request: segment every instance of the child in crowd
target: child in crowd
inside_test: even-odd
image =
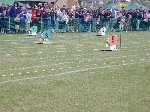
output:
[[[26,22],[26,14],[24,13],[27,13],[22,10],[22,12],[20,14],[20,33],[25,33],[25,28],[26,24],[25,20]]]
[[[120,32],[122,30],[123,32],[124,28],[125,18],[125,16],[122,16],[119,23],[120,23],[119,28]]]
[[[20,23],[20,14],[17,14],[16,18],[15,19],[15,27],[16,33],[19,33]]]
[[[66,25],[67,23],[68,25],[69,17],[65,11],[63,11],[63,21],[65,21]]]

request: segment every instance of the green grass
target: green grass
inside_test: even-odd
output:
[[[122,32],[122,46],[121,50],[112,52],[99,51],[105,48],[106,38],[113,33],[108,33],[106,37],[100,37],[94,35],[97,33],[74,33],[52,34],[52,45],[45,45],[35,44],[33,43],[39,39],[36,37],[30,37],[23,35],[0,35],[0,112],[149,112],[150,102],[150,37],[149,39],[150,32]]]

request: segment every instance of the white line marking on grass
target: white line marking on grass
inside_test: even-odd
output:
[[[60,45],[56,46],[53,47],[57,48],[62,48],[66,46],[64,45]]]
[[[10,76],[13,76],[15,74],[10,74]]]
[[[47,70],[42,70],[44,72]]]
[[[97,47],[95,46],[87,46],[90,48]]]
[[[27,52],[27,50],[18,50],[22,52]]]
[[[89,55],[89,53],[85,54],[79,55],[76,55],[76,57],[85,56]]]
[[[78,50],[76,51],[81,52],[83,50]]]
[[[1,81],[0,84],[13,83],[14,82],[23,81],[37,79],[45,78],[49,77],[58,76],[62,76],[69,75],[70,73],[70,75],[74,73],[85,72],[90,70],[103,69],[115,67],[120,67],[128,65],[132,65],[146,63],[150,63],[150,61],[143,61],[143,62],[129,63],[127,63],[123,65],[117,64],[119,65],[110,65],[98,67],[91,68],[87,68],[79,70],[65,72],[52,75],[48,75],[35,77],[30,77],[18,79],[12,80]],[[78,75],[77,73],[76,75]]]
[[[59,64],[52,64],[54,65],[50,64],[46,64],[48,65],[39,65],[26,67],[14,68],[7,69],[1,70],[0,71],[7,71],[20,70],[30,69],[35,68],[48,67],[53,66],[53,65],[57,66]],[[94,61],[97,60],[95,61],[100,60],[98,61],[103,60],[116,59],[117,58],[117,59],[122,57],[113,57],[108,58],[100,57],[102,58],[98,59],[97,58],[90,61]],[[122,56],[125,57],[132,57],[137,55],[129,55],[127,56]],[[86,60],[84,61],[78,61],[79,63],[88,62]],[[66,62],[68,63],[75,63],[73,62]],[[65,64],[67,63],[65,62],[61,64]],[[42,59],[43,59],[43,58],[42,57]]]
[[[8,71],[15,70],[23,70],[27,69],[38,68],[50,66],[52,64],[47,64],[49,65],[44,65],[40,66],[40,65],[28,67],[16,68],[4,70],[0,70],[1,71],[6,71],[10,70]]]
[[[73,67],[68,67],[70,69]]]
[[[131,60],[132,63],[134,60]]]
[[[38,52],[38,54],[42,54],[44,52]]]
[[[122,47],[123,49],[127,49],[129,47]]]
[[[54,69],[52,69],[50,70],[54,71]]]
[[[62,48],[58,47],[58,49],[65,50],[66,50],[66,48]]]
[[[67,51],[65,51],[54,51],[57,53],[63,53]]]
[[[150,49],[144,49],[144,51],[149,51]]]
[[[18,73],[20,75],[23,73]]]
[[[139,60],[144,61],[146,59],[141,59]]]
[[[79,61],[79,63],[83,63],[85,61]]]
[[[97,51],[99,49],[94,49],[92,50]]]
[[[22,55],[26,55],[28,53],[22,53]]]
[[[27,49],[33,49],[35,47],[17,47],[15,48],[22,49],[20,48]]]
[[[4,77],[7,75],[2,75]]]
[[[19,43],[14,43],[14,42],[11,44],[17,45]]]
[[[87,60],[90,62],[92,60]]]
[[[37,58],[31,59],[29,60],[29,58],[24,58],[21,60],[15,58],[8,58],[14,61],[13,62],[20,62],[20,61],[34,61],[34,60],[37,61],[39,58],[37,59]],[[50,59],[52,59],[52,58],[62,58],[60,56],[57,56],[57,57],[51,57]],[[124,57],[134,56],[134,55],[123,56]],[[84,55],[89,55],[89,53],[88,54],[82,54],[83,57]],[[49,57],[45,57],[44,59],[49,59]],[[79,56],[80,57],[81,55],[76,55],[77,58]],[[146,55],[149,56],[149,54]],[[114,58],[114,57],[111,57],[111,58]],[[119,56],[118,58],[120,58]],[[0,61],[0,62],[2,62]],[[49,52],[50,53],[50,52]],[[136,56],[136,55],[135,55]],[[103,57],[102,57],[103,58]],[[116,58],[116,57],[115,57]],[[106,59],[106,58],[105,58]],[[8,60],[8,59],[7,60]],[[16,60],[17,60],[17,61]],[[19,61],[18,60],[19,60]]]
[[[90,72],[90,73],[94,74],[96,72]]]
[[[11,54],[6,54],[6,56],[11,56]]]
[[[80,47],[84,46],[85,45],[79,44],[76,45]]]
[[[59,65],[63,64],[64,63],[59,63]]]
[[[80,47],[76,47],[76,49],[80,49]]]

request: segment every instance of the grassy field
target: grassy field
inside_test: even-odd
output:
[[[74,33],[52,34],[52,44],[48,45],[35,44],[33,43],[39,39],[36,37],[30,37],[23,35],[0,35],[0,112],[150,112],[149,108],[150,106],[150,32],[122,32],[122,46],[120,50],[112,52],[102,51],[100,50],[105,49],[105,45],[106,37],[112,34],[110,33],[105,37],[100,37],[96,36],[96,33]]]

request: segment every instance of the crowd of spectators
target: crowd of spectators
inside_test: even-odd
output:
[[[77,26],[76,28],[74,27],[70,27],[73,29],[66,29],[65,27],[65,32],[69,30],[74,31],[97,31],[95,30],[102,28],[100,27],[105,27],[110,31],[116,31],[116,29],[121,30],[147,30],[149,29],[150,21],[150,10],[148,9],[146,10],[141,8],[139,9],[132,10],[126,11],[122,9],[120,10],[116,10],[113,6],[111,10],[110,10],[106,8],[104,10],[102,7],[98,8],[96,8],[92,6],[89,8],[84,7],[80,6],[76,3],[75,4],[71,9],[67,9],[65,5],[63,5],[63,7],[56,6],[52,3],[46,3],[44,4],[40,3],[37,5],[32,5],[26,4],[22,6],[17,3],[19,2],[14,2],[13,6],[6,5],[4,4],[0,4],[0,28],[1,32],[0,33],[4,33],[7,31],[8,27],[8,18],[9,16],[10,20],[14,22],[14,28],[16,33],[27,33],[33,25],[34,26],[38,26],[38,30],[39,32],[42,28],[45,29],[52,29],[53,32],[57,32],[59,28],[60,29],[64,29],[64,26],[71,23],[72,26]],[[84,30],[86,25],[87,28],[88,26],[87,30]]]

